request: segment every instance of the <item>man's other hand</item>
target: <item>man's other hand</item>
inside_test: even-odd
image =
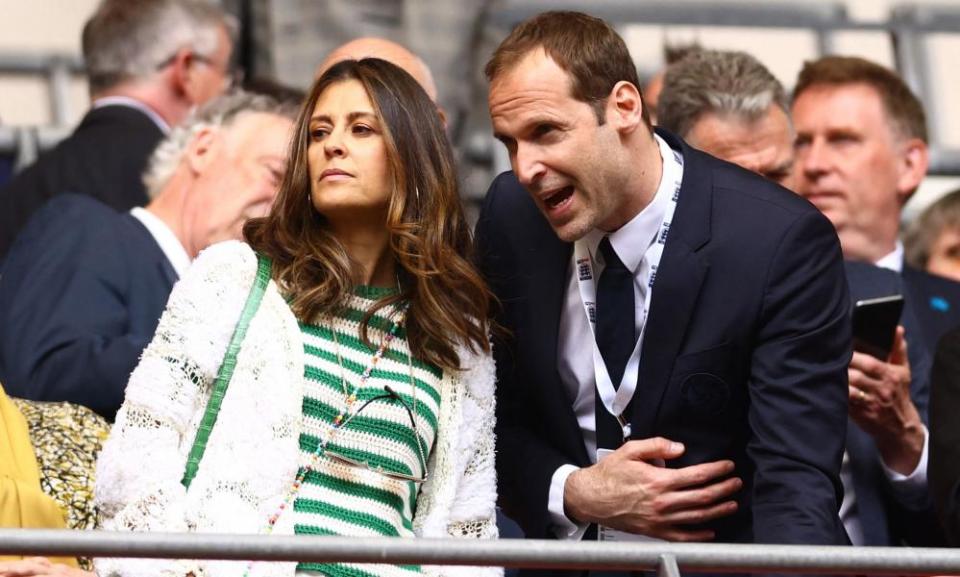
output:
[[[672,541],[701,541],[714,539],[714,532],[706,529],[691,529],[683,525],[698,524],[733,514],[737,509],[737,503],[729,497],[742,487],[742,481],[737,477],[725,478],[734,471],[734,463],[728,460],[706,463],[675,469],[660,467],[649,462],[656,460],[666,461],[682,456],[684,445],[661,438],[629,441],[595,465],[576,471],[568,477],[564,490],[564,506],[569,518],[582,522],[599,523],[610,528]]]
[[[923,425],[918,412],[910,396],[911,373],[907,355],[907,346],[902,328],[898,326],[892,351],[886,362],[860,352],[855,352],[848,369],[849,383],[849,415],[858,426],[872,436],[887,467],[903,475],[909,475],[916,467],[920,460],[924,441]]]

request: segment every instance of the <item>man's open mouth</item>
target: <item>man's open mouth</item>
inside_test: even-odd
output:
[[[549,208],[554,209],[564,204],[572,197],[574,190],[573,186],[567,186],[556,191],[543,199],[544,202]]]

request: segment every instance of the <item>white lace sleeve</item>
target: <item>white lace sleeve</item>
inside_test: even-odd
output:
[[[449,536],[459,538],[493,539],[498,537],[495,506],[497,497],[495,468],[494,399],[495,368],[491,355],[477,355],[474,363],[464,375],[463,418],[460,443],[466,462],[452,505],[447,530]],[[441,572],[444,577],[500,576],[504,571],[499,567],[459,567],[447,566]]]
[[[125,399],[98,461],[95,498],[104,530],[185,532],[195,527],[192,507],[181,481],[186,460],[212,384],[255,274],[257,258],[249,248],[239,243],[223,243],[205,251],[176,285],[154,336],[130,378]],[[200,565],[194,562],[97,558],[95,562],[98,576],[164,576],[203,575]]]

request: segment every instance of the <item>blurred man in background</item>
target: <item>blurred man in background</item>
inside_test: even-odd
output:
[[[908,298],[914,305],[928,349],[933,351],[942,333],[960,324],[960,284],[904,265],[904,250],[899,238],[902,209],[925,177],[929,163],[926,118],[922,104],[896,73],[873,62],[853,57],[828,56],[805,64],[798,78],[793,99],[792,114],[796,135],[795,189],[820,209],[835,224],[846,259],[869,262],[902,274]]]
[[[216,242],[240,238],[245,220],[267,214],[283,174],[293,111],[285,109],[268,97],[237,93],[219,98],[200,109],[195,119],[172,131],[153,154],[145,179],[151,200],[147,206],[122,214],[88,195],[60,194],[40,210],[24,229],[10,253],[0,280],[0,379],[12,396],[45,401],[68,401],[87,406],[111,420],[123,400],[128,377],[152,337],[173,284],[202,249]]]
[[[148,202],[141,176],[151,153],[170,128],[182,122],[193,108],[221,93],[230,83],[231,50],[238,30],[234,19],[212,2],[201,0],[104,0],[84,26],[82,41],[92,105],[73,134],[0,189],[0,263],[28,218],[53,196],[68,192],[90,196],[117,210],[125,211]]]
[[[386,39],[373,37],[366,37],[352,40],[334,49],[317,68],[317,76],[321,75],[324,71],[338,62],[350,59],[358,60],[364,58],[377,58],[388,61],[404,70],[414,78],[437,105],[442,120],[446,125],[446,114],[439,104],[437,88],[431,70],[422,59],[400,44]]]

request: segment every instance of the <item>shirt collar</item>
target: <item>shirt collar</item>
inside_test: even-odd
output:
[[[135,109],[143,113],[154,122],[164,135],[168,135],[171,129],[170,125],[153,109],[141,101],[125,96],[110,96],[97,99],[92,103],[92,108],[96,109],[108,106],[123,106]]]
[[[655,134],[663,167],[662,174],[657,190],[651,202],[631,220],[613,233],[607,233],[596,228],[587,234],[585,239],[592,255],[596,258],[598,246],[603,237],[609,235],[612,247],[627,269],[636,274],[647,250],[655,239],[674,191],[674,185],[682,176],[682,165],[671,148],[660,136]]]
[[[902,273],[904,257],[904,247],[901,241],[897,240],[894,250],[880,259],[875,264],[876,266],[894,271],[898,273]]]
[[[131,209],[130,214],[144,225],[157,243],[179,277],[183,276],[190,264],[191,260],[185,249],[170,227],[162,220],[152,213],[141,207]]]

